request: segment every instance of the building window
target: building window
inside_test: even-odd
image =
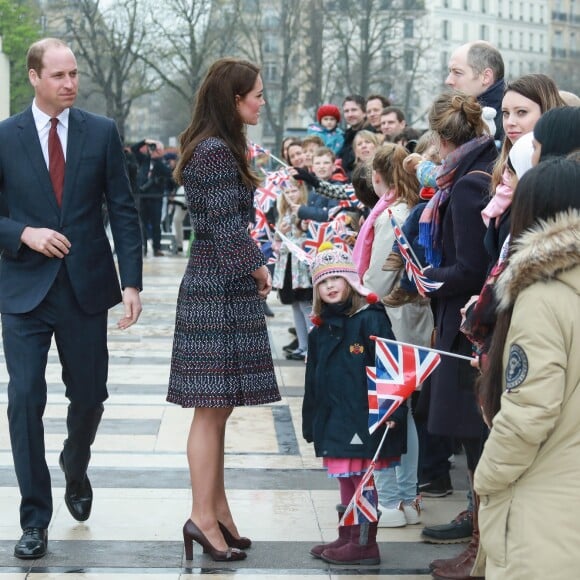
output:
[[[522,2],[520,2],[519,7],[519,20],[522,21],[524,20],[524,3]]]
[[[408,71],[412,71],[414,67],[415,63],[414,51],[407,48],[404,52],[404,69]]]
[[[450,40],[450,22],[447,20],[443,20],[442,23],[442,36],[443,40]]]
[[[469,0],[463,0],[463,8],[465,11],[469,11]]]
[[[480,0],[480,8],[482,13],[486,13],[487,11],[487,0]]]
[[[270,82],[275,82],[279,80],[278,68],[276,63],[268,63],[264,65],[264,80]]]
[[[264,37],[264,44],[263,48],[264,52],[269,54],[274,53],[274,54],[278,53],[278,36],[271,34],[266,34]]]
[[[519,37],[519,49],[522,50],[523,50],[524,46],[524,33],[522,32],[520,32]]]
[[[414,36],[414,20],[409,18],[404,20],[404,38],[413,38]]]
[[[498,29],[497,34],[497,40],[498,48],[500,48],[500,50],[503,46],[503,33],[502,29]]]
[[[529,36],[529,51],[532,52],[534,51],[534,37],[533,33],[530,33]]]
[[[480,28],[480,39],[483,40],[488,41],[489,39],[488,26],[486,25],[481,25]]]

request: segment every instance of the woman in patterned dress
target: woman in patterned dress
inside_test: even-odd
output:
[[[186,522],[183,532],[187,559],[192,559],[192,542],[196,541],[216,560],[238,560],[247,557],[242,550],[250,546],[251,540],[240,537],[227,501],[224,483],[224,444],[226,423],[235,406],[264,404],[280,400],[268,338],[262,303],[271,289],[271,277],[260,249],[247,232],[254,190],[258,181],[248,164],[245,124],[258,124],[260,109],[264,104],[262,82],[257,66],[243,60],[226,58],[216,61],[210,68],[199,90],[191,123],[180,137],[181,157],[175,172],[176,181],[183,185],[195,238],[178,297],[174,340],[167,401],[195,410],[187,444],[193,499],[191,518]]]

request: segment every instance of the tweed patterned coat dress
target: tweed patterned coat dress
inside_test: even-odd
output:
[[[263,404],[281,400],[275,376],[263,308],[252,272],[265,264],[265,258],[248,233],[249,214],[254,194],[242,182],[232,153],[222,140],[212,137],[199,142],[183,172],[185,194],[195,238],[179,292],[176,313],[176,321],[167,401],[186,407],[226,407]]]

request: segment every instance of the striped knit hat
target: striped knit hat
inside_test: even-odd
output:
[[[324,242],[320,246],[311,266],[311,271],[313,287],[316,287],[320,282],[329,277],[338,276],[344,278],[356,292],[365,297],[370,304],[378,301],[377,295],[362,285],[356,267],[348,253],[335,247],[329,242]]]

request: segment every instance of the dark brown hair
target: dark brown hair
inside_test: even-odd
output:
[[[180,158],[173,175],[178,184],[182,184],[183,171],[200,141],[209,137],[217,137],[223,140],[231,151],[234,157],[243,182],[248,188],[255,188],[261,181],[251,170],[247,156],[248,148],[243,121],[236,108],[236,97],[245,97],[253,88],[260,73],[259,67],[251,62],[235,58],[227,57],[218,60],[210,67],[196,95],[195,105],[190,125],[180,136]]]

